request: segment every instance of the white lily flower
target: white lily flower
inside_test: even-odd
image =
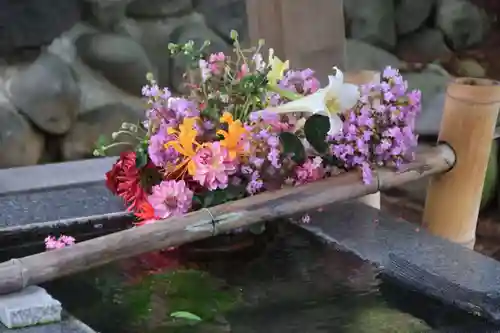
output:
[[[279,113],[299,112],[324,115],[330,118],[330,129],[328,134],[332,135],[340,132],[342,128],[342,121],[338,115],[343,111],[349,109],[355,106],[361,96],[357,85],[343,83],[344,79],[343,73],[338,68],[334,67],[336,74],[328,76],[329,82],[328,86],[320,89],[315,93],[276,107],[267,109],[269,111],[273,111]]]

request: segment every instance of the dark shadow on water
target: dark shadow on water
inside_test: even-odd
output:
[[[273,237],[246,252],[202,261],[185,260],[177,251],[166,251],[147,254],[46,284],[46,288],[59,300],[68,311],[100,333],[135,333],[186,332],[223,333],[227,332],[246,333],[311,333],[334,332],[338,333],[431,332],[433,328],[482,324],[480,320],[387,282],[370,264],[361,261],[353,255],[341,252],[321,242],[303,230],[286,223],[279,223]],[[188,311],[200,317],[202,322],[171,318],[170,314],[176,311]]]

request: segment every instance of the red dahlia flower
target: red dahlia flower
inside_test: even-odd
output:
[[[136,211],[141,204],[147,200],[147,194],[141,183],[141,177],[140,170],[136,166],[136,153],[133,151],[122,152],[119,158],[110,171],[106,173],[106,186],[112,193],[122,198],[128,206],[127,210],[132,211]]]

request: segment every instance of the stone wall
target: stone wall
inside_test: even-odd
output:
[[[214,50],[229,50],[228,37],[230,29],[237,29],[243,37],[248,35],[244,0],[30,0],[18,1],[0,0],[0,167],[8,167],[89,158],[101,133],[109,135],[124,121],[134,122],[142,116],[144,107],[140,95],[146,72],[152,72],[162,85],[179,87],[182,63],[169,57],[167,47],[168,42],[182,43],[189,40],[202,41],[210,39]],[[346,27],[349,33],[347,43],[348,69],[379,69],[387,65],[404,68],[408,55],[419,54],[419,61],[440,58],[450,53],[452,48],[461,49],[479,42],[484,36],[488,22],[480,10],[465,0],[416,1],[394,0],[345,0]],[[444,69],[436,65],[431,65],[406,75],[412,86],[424,90],[425,115],[419,123],[419,130],[423,133],[434,134],[436,130],[436,123],[443,98],[445,84],[450,78]]]

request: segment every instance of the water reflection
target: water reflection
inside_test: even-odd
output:
[[[263,331],[267,333],[366,332],[426,332],[430,328],[422,321],[391,307],[380,292],[376,271],[369,265],[348,254],[333,250],[295,227],[282,224],[273,239],[252,256],[233,256],[207,261],[181,261],[175,251],[150,254],[119,262],[93,271],[56,281],[46,286],[49,290],[70,312],[95,329],[103,333],[218,332],[250,333]],[[187,311],[201,318],[202,322],[172,318],[170,314],[176,311]]]

